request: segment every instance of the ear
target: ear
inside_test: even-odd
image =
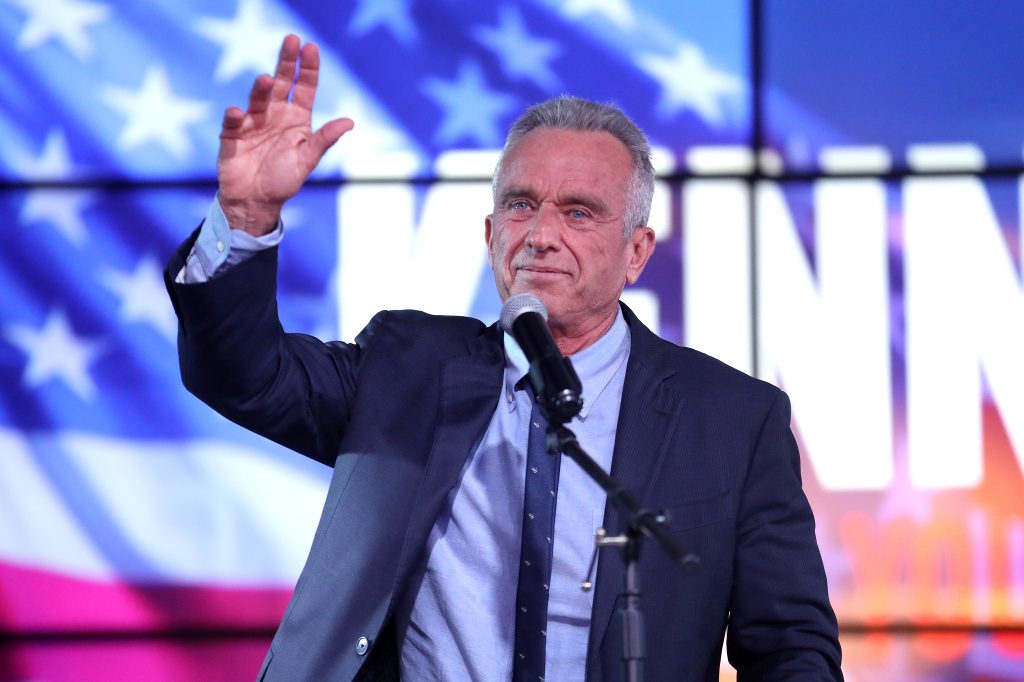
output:
[[[493,214],[485,216],[485,241],[487,248],[487,257],[489,265],[493,268],[491,244],[492,234],[492,224]]]
[[[631,285],[637,281],[654,251],[656,242],[654,231],[649,227],[637,227],[628,238],[626,247],[629,260],[627,264],[626,284]]]

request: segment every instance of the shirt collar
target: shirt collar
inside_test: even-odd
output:
[[[619,307],[615,320],[607,332],[591,345],[570,356],[574,368],[582,383],[584,403],[579,416],[584,421],[592,405],[596,402],[619,368],[628,357],[630,348],[630,336],[628,326]],[[514,394],[516,383],[529,371],[529,363],[520,347],[508,332],[503,332],[503,341],[505,352],[505,393],[510,396]]]

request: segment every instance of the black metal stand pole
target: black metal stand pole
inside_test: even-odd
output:
[[[664,515],[642,508],[630,492],[625,489],[598,465],[580,446],[573,432],[563,425],[553,422],[549,424],[547,435],[547,450],[552,453],[560,452],[568,456],[580,466],[586,473],[606,491],[608,498],[620,511],[626,521],[626,528],[634,529],[655,540],[678,565],[687,572],[696,569],[699,564],[699,557],[686,551],[682,546],[666,529]]]
[[[623,556],[626,563],[624,582],[624,606],[621,611],[623,630],[623,656],[626,667],[626,675],[628,682],[643,682],[643,662],[645,650],[644,627],[640,605],[640,590],[638,570],[638,562],[641,536],[635,529],[628,529],[623,549]]]
[[[555,455],[562,453],[570,457],[607,492],[608,498],[618,509],[627,522],[625,535],[616,537],[599,536],[595,553],[603,546],[620,546],[625,564],[622,617],[623,633],[623,656],[626,667],[626,677],[629,682],[643,682],[644,641],[643,620],[640,605],[640,591],[638,563],[642,534],[653,538],[684,572],[694,571],[699,564],[699,557],[685,550],[678,541],[665,530],[665,517],[642,508],[633,496],[599,466],[579,445],[574,433],[558,421],[551,421],[547,433],[547,450]]]

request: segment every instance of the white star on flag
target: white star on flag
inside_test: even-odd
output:
[[[420,89],[442,110],[443,119],[435,137],[439,143],[449,145],[469,136],[482,146],[500,145],[501,134],[498,122],[500,118],[513,110],[516,104],[515,98],[487,86],[485,75],[477,62],[465,61],[460,65],[457,77],[450,81],[434,78],[424,79]]]
[[[562,11],[568,18],[577,19],[595,13],[601,14],[611,23],[621,29],[632,28],[637,21],[628,0],[568,0],[562,7]]]
[[[284,36],[295,31],[284,25],[269,20],[262,0],[240,0],[236,14],[233,19],[219,19],[205,16],[195,22],[195,31],[221,46],[222,52],[214,76],[218,82],[228,81],[246,72],[260,74],[268,71],[271,65],[266,61],[278,52]]]
[[[117,141],[117,147],[123,151],[135,149],[149,142],[156,142],[177,159],[182,160],[192,152],[192,144],[187,134],[187,126],[205,119],[209,109],[208,102],[176,96],[171,87],[166,71],[162,65],[154,65],[146,71],[142,83],[137,91],[108,85],[100,93],[101,100],[113,109],[126,117],[126,122]]]
[[[175,315],[168,299],[162,276],[161,268],[152,256],[147,256],[140,260],[134,272],[127,273],[111,268],[106,268],[101,275],[102,284],[120,299],[120,306],[118,314],[121,320],[128,323],[137,322],[147,323],[172,342],[176,338],[177,324]]]
[[[551,69],[549,62],[560,54],[561,50],[557,42],[532,37],[529,32],[521,15],[514,7],[508,6],[501,9],[499,19],[501,24],[495,28],[483,27],[476,29],[473,33],[475,39],[491,49],[499,59],[505,74],[511,78],[525,78],[530,80],[543,90],[554,91],[561,87],[561,82]]]
[[[79,189],[37,189],[29,192],[19,214],[19,220],[23,226],[38,222],[47,222],[76,247],[81,247],[87,237],[87,229],[81,213],[94,201],[95,192]]]
[[[17,149],[12,155],[11,165],[15,172],[22,178],[28,180],[57,180],[67,178],[72,172],[72,165],[64,131],[59,128],[53,128],[47,135],[41,152],[37,157]]]
[[[379,26],[386,26],[395,39],[407,46],[419,41],[419,36],[416,25],[411,16],[409,0],[360,0],[358,7],[355,11],[349,25],[348,32],[357,36],[364,35]]]
[[[27,325],[10,324],[5,327],[4,335],[7,340],[26,354],[28,361],[22,380],[24,386],[35,388],[52,379],[59,379],[82,400],[89,401],[95,394],[95,385],[87,369],[101,351],[101,343],[85,340],[75,335],[62,311],[52,310],[41,329],[36,329]]]
[[[27,21],[18,35],[17,46],[20,50],[25,51],[38,46],[53,38],[57,39],[80,61],[90,56],[95,50],[86,28],[106,19],[110,12],[110,6],[75,0],[7,0],[9,4],[14,5],[28,14]]]
[[[692,43],[682,43],[671,58],[651,54],[638,56],[637,61],[643,69],[661,84],[662,95],[658,105],[658,113],[665,119],[684,109],[692,109],[708,123],[717,126],[723,122],[724,115],[720,101],[722,97],[740,94],[743,90],[742,80],[726,72],[718,70],[708,63],[700,49]]]

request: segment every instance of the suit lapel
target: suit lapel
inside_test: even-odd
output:
[[[667,452],[669,443],[681,410],[681,401],[671,398],[663,382],[678,370],[660,361],[662,355],[660,346],[667,343],[657,337],[639,322],[628,308],[622,307],[631,332],[631,348],[624,385],[614,448],[611,475],[643,505],[647,500]],[[596,583],[588,652],[588,660],[603,640],[613,613],[614,602],[623,585],[624,565],[619,551],[602,550]],[[604,514],[604,528],[612,535],[624,530],[617,507],[609,502]],[[646,542],[642,553],[660,551],[650,542]]]
[[[458,478],[467,458],[485,432],[500,397],[504,363],[499,331],[493,326],[468,345],[467,354],[451,358],[443,364],[439,384],[438,424],[422,481],[414,503],[415,512],[410,523],[399,562],[399,584],[406,584],[422,543]],[[661,360],[665,343],[644,327],[627,307],[622,307],[631,333],[631,345],[614,448],[611,475],[644,503],[660,469],[680,412],[681,402],[666,392],[664,381],[678,370]],[[622,582],[623,566],[619,553],[605,551],[600,562],[596,584],[588,651],[594,652],[604,638]],[[604,515],[604,527],[612,534],[621,530],[617,510],[609,504]],[[643,551],[659,551],[652,547]]]
[[[500,398],[503,376],[504,358],[496,326],[492,325],[485,333],[468,344],[468,353],[448,359],[442,365],[439,381],[438,421],[422,480],[413,507],[414,511],[405,540],[400,560],[400,584],[404,584],[407,572],[418,558],[415,551],[423,545],[420,540],[428,534],[452,488],[456,485],[464,464],[485,432]]]

